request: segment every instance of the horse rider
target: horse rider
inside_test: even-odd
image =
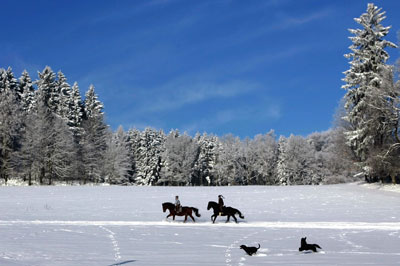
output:
[[[224,204],[223,198],[225,198],[221,195],[218,195],[218,202],[220,213],[221,216],[223,212],[223,208],[225,207]]]
[[[182,209],[181,204],[179,198],[179,196],[176,196],[175,199],[175,209],[176,213],[178,213],[182,212]]]

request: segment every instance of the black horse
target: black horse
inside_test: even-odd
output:
[[[237,219],[234,214],[238,214],[241,219],[244,219],[244,217],[239,210],[231,207],[223,207],[222,212],[221,214],[220,211],[219,205],[218,203],[213,201],[209,201],[208,203],[207,210],[211,210],[209,209],[213,208],[214,213],[211,217],[212,222],[215,223],[217,216],[227,216],[227,218],[226,222],[229,222],[230,220],[230,216],[231,218],[232,216],[236,223],[238,223]]]
[[[192,212],[194,212],[197,217],[200,217],[201,216],[198,209],[193,207],[190,207],[186,206],[182,207],[182,211],[178,213],[176,212],[174,203],[168,202],[164,202],[162,205],[163,211],[164,213],[168,209],[170,213],[166,218],[173,216],[173,220],[175,220],[175,216],[185,216],[185,218],[184,223],[185,221],[186,223],[188,215],[195,223],[195,220],[193,216],[192,217]]]

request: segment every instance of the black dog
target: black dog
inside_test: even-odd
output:
[[[240,249],[242,249],[250,256],[251,256],[257,252],[260,247],[260,244],[258,244],[258,248],[256,247],[248,247],[244,245],[242,245],[241,244]]]
[[[317,252],[317,248],[322,249],[318,244],[308,244],[306,241],[306,237],[302,238],[301,239],[301,248],[300,246],[299,251],[310,250],[314,251],[312,252]]]

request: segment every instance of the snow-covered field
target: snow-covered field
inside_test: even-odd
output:
[[[260,187],[103,187],[0,187],[0,265],[128,265],[301,265],[400,265],[400,193],[353,184],[326,186]],[[180,195],[182,204],[199,208],[202,215],[195,223],[188,221],[185,225],[181,216],[175,222],[165,221],[166,213],[162,212],[161,203],[174,200],[174,195]],[[224,224],[225,218],[217,218],[217,225],[210,222],[211,211],[206,210],[208,200],[216,201],[218,193],[225,196],[225,204],[240,209],[246,218],[238,224]],[[317,243],[324,249],[318,253],[300,253],[298,250],[302,236],[307,236],[308,243]],[[259,242],[261,246],[257,256],[248,256],[238,247],[242,244],[256,246]]]

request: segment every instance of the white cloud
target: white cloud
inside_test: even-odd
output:
[[[157,91],[161,92],[149,101],[146,101],[140,111],[143,112],[154,112],[177,109],[186,105],[205,101],[209,99],[220,98],[220,99],[227,98],[231,98],[248,93],[258,88],[258,85],[251,82],[241,81],[217,82],[192,82],[189,80],[185,79],[185,82],[179,81],[173,81],[157,90]]]
[[[208,117],[201,120],[193,122],[183,126],[182,130],[193,134],[197,132],[201,132],[207,130],[219,127],[232,122],[237,122],[246,121],[250,124],[255,123],[267,123],[268,121],[279,120],[282,114],[281,109],[280,103],[274,103],[270,100],[264,104],[265,108],[260,108],[258,104],[258,106],[254,106],[238,107],[234,109],[226,109],[218,112],[212,117]]]

